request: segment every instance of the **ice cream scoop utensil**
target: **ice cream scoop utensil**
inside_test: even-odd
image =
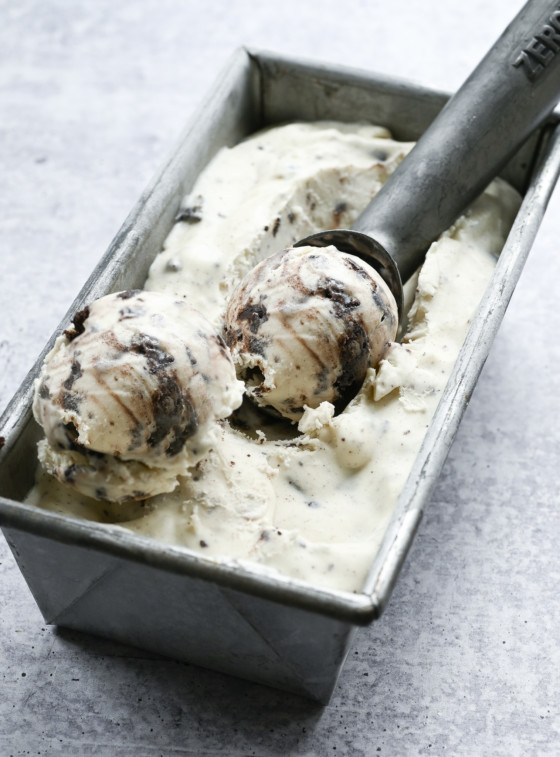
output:
[[[420,265],[429,246],[458,216],[498,173],[517,149],[536,127],[544,121],[560,98],[560,2],[548,0],[529,0],[462,86],[451,99],[350,230],[335,230],[312,235],[297,244],[330,245],[365,258],[379,270],[391,288],[401,311],[402,285]]]

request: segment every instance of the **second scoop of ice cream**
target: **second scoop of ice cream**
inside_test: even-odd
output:
[[[36,418],[45,430],[46,440],[40,448],[40,457],[44,467],[63,481],[89,496],[114,501],[132,498],[138,499],[175,488],[178,475],[184,475],[207,451],[212,442],[212,428],[216,420],[227,416],[241,403],[242,389],[225,343],[202,315],[181,299],[158,293],[132,290],[104,296],[75,317],[73,327],[61,336],[46,359],[37,384],[33,410]]]
[[[377,364],[396,335],[398,324],[397,308],[393,295],[379,274],[368,264],[356,257],[339,251],[332,246],[322,248],[302,246],[275,254],[259,264],[248,274],[233,293],[226,314],[225,338],[238,369],[238,375],[245,380],[247,394],[260,406],[270,408],[291,421],[299,421],[305,406],[314,408],[327,400],[340,410],[360,388],[368,368]]]

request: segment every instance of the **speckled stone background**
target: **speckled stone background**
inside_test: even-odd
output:
[[[360,632],[330,704],[326,709],[289,695],[101,640],[45,626],[4,540],[0,540],[0,755],[109,755],[113,757],[284,755],[560,755],[560,507],[558,491],[560,448],[558,383],[560,316],[556,296],[560,280],[560,198],[556,193],[384,618]],[[519,0],[460,0],[346,1],[127,0],[113,1],[0,0],[0,411],[5,405],[182,127],[235,47],[243,44],[391,73],[446,91],[457,87],[522,4]]]

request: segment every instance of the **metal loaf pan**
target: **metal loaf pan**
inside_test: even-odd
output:
[[[350,593],[325,590],[231,560],[216,561],[185,549],[167,546],[116,527],[87,522],[30,507],[21,503],[33,482],[36,465],[36,443],[42,434],[31,416],[32,384],[55,333],[0,421],[0,435],[5,441],[0,457],[0,522],[10,547],[47,623],[83,630],[327,702],[357,627],[375,620],[383,610],[518,277],[542,217],[560,167],[560,130],[556,116],[518,152],[503,175],[526,195],[519,215],[409,478],[363,592]],[[416,140],[444,104],[447,96],[410,84],[340,67],[315,64],[242,49],[237,52],[184,132],[177,147],[139,201],[69,311],[58,332],[67,326],[76,310],[108,292],[142,285],[150,264],[169,231],[183,195],[190,189],[197,175],[220,146],[234,144],[249,133],[265,125],[297,119],[367,120],[388,126],[398,139]]]

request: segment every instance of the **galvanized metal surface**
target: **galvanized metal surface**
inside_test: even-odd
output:
[[[31,483],[39,430],[30,418],[31,374],[2,419],[0,434],[6,437],[0,473],[0,489],[6,498],[0,504],[0,520],[28,583],[48,620],[101,634],[302,693],[326,702],[352,637],[354,624],[368,622],[379,614],[385,604],[451,440],[531,243],[559,168],[558,137],[551,141],[544,170],[537,175],[488,295],[406,487],[364,593],[328,592],[226,560],[216,564],[186,550],[156,544],[119,529],[82,522],[19,504]],[[258,126],[294,117],[365,118],[391,124],[401,117],[411,130],[411,103],[418,103],[417,123],[426,123],[435,115],[444,98],[400,83],[380,82],[365,74],[277,59],[270,55],[239,51],[184,135],[180,146],[129,216],[120,233],[70,310],[103,293],[139,284],[170,226],[181,197],[205,162],[221,143],[231,143]],[[508,170],[519,187],[526,177],[530,145]],[[188,635],[184,631],[185,617],[176,609],[188,600]],[[143,612],[134,613],[135,601]],[[284,629],[277,637],[275,627]]]

